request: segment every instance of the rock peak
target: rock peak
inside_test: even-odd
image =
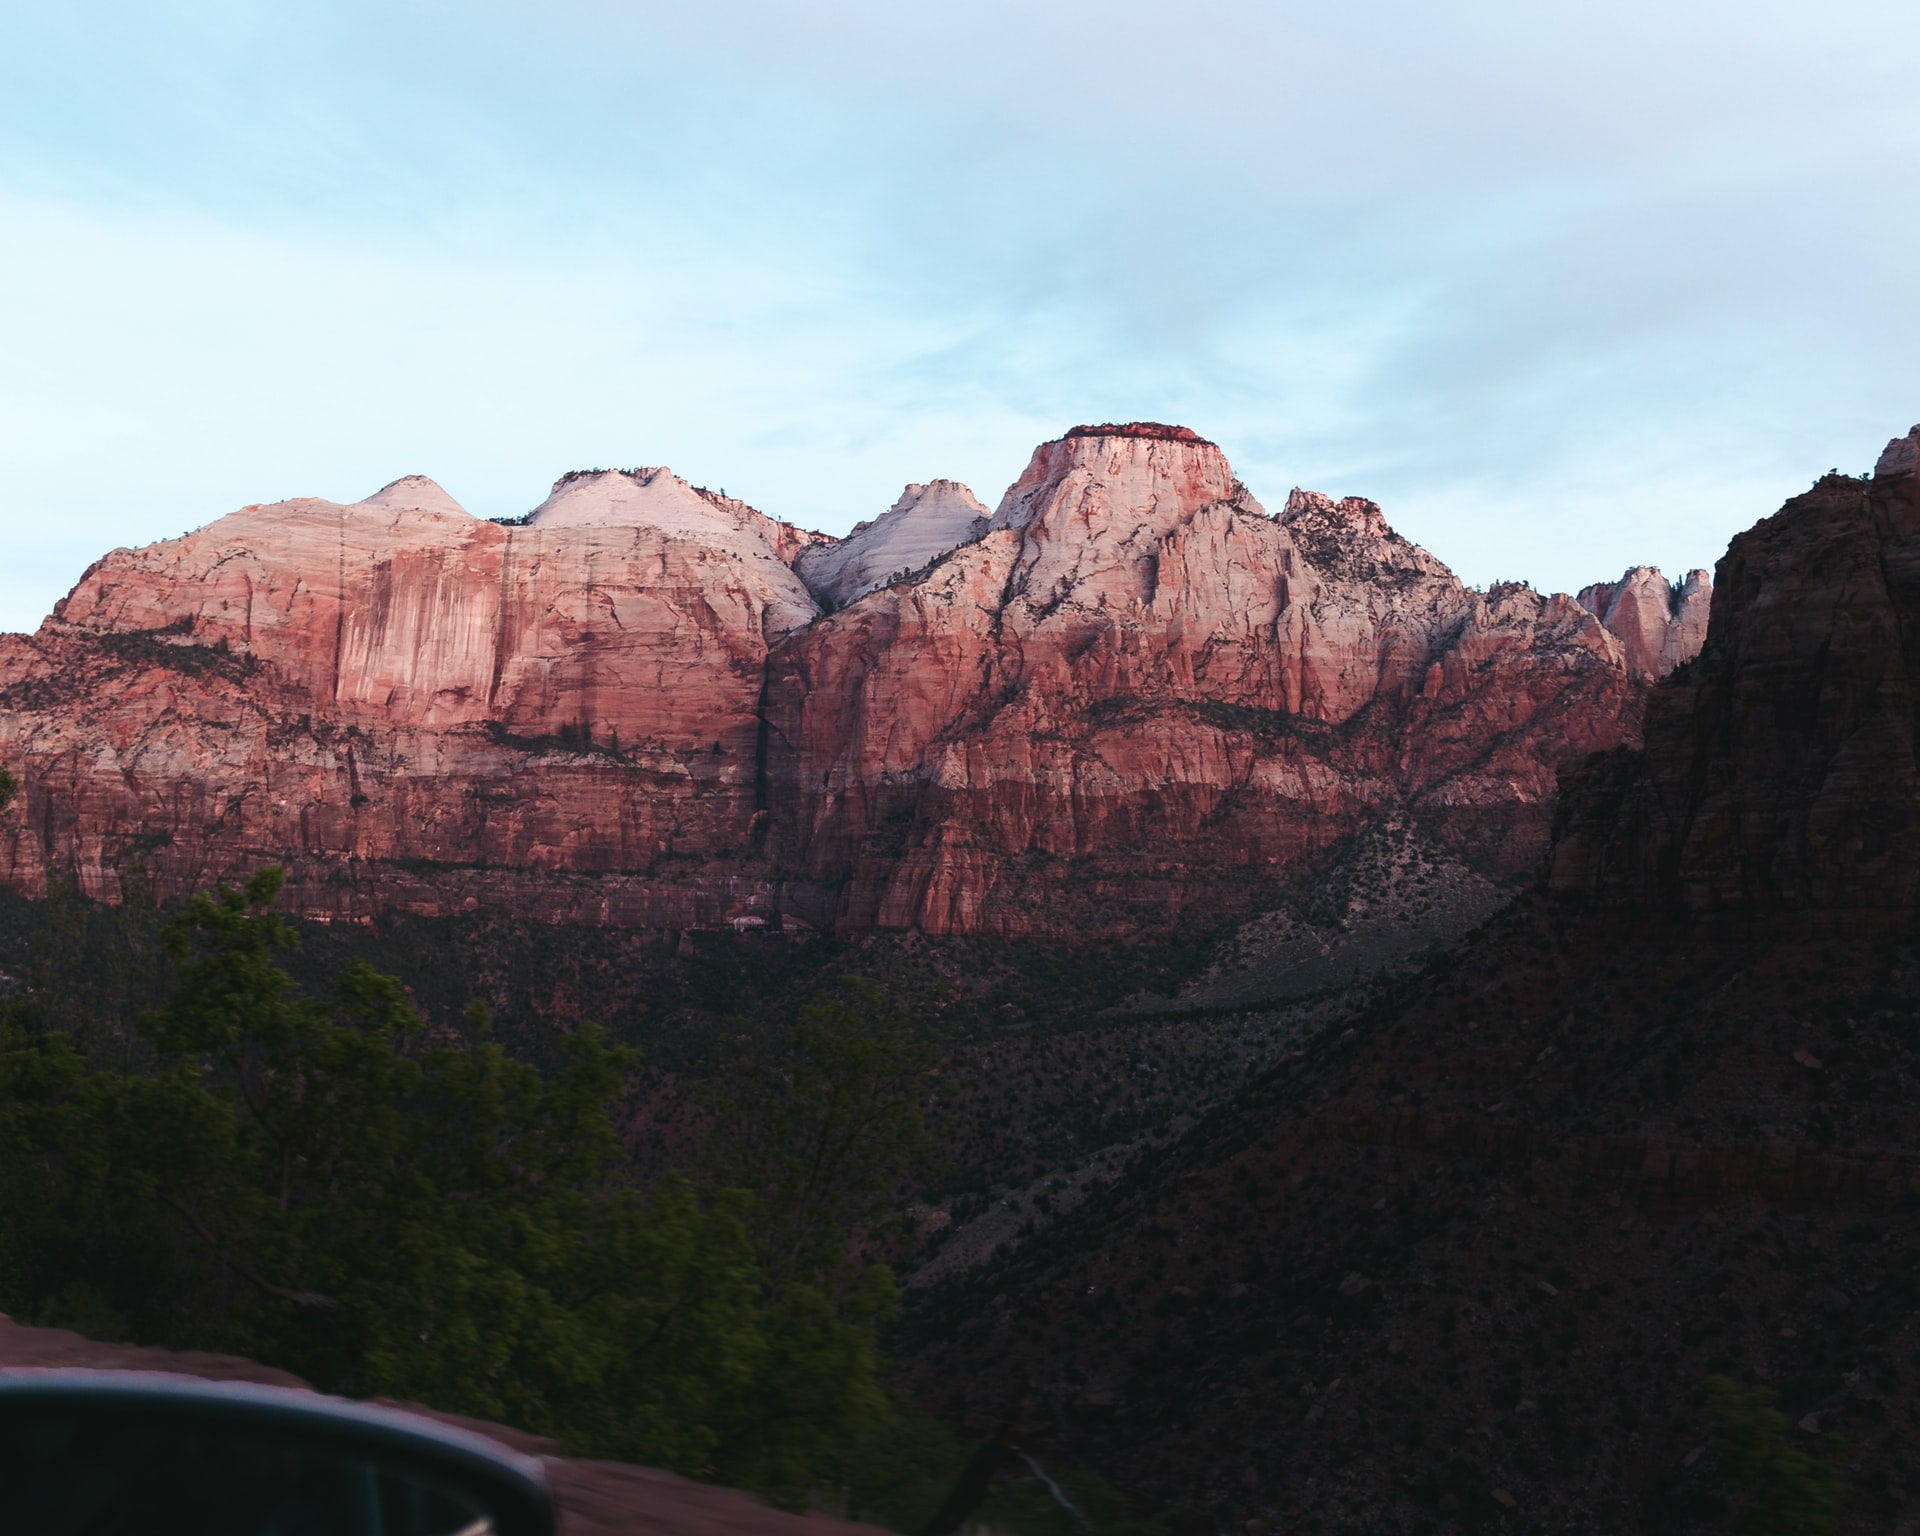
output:
[[[1286,530],[1305,556],[1323,568],[1354,579],[1375,580],[1390,572],[1415,572],[1452,582],[1457,580],[1443,562],[1390,527],[1377,503],[1355,495],[1339,498],[1294,487],[1274,521]]]
[[[394,480],[354,505],[365,507],[400,508],[469,516],[468,511],[436,482],[425,475],[409,474]]]
[[[624,479],[643,489],[654,485],[662,480],[682,486],[687,485],[666,466],[637,466],[629,469],[615,469],[599,468],[571,470],[563,474],[554,482],[549,494],[549,501],[567,488],[613,479]]]
[[[790,568],[794,558],[812,538],[761,513],[744,502],[693,486],[662,465],[624,470],[582,470],[562,476],[547,499],[528,516],[534,528],[648,528],[668,537],[690,540],[757,566],[775,594],[767,609],[767,633],[785,633],[805,625],[818,615],[814,601]]]
[[[1397,539],[1401,537],[1389,527],[1378,504],[1366,498],[1350,496],[1336,499],[1321,493],[1294,487],[1290,492],[1277,520],[1283,524],[1311,520],[1348,524],[1377,536]]]
[[[1071,428],[1061,439],[1114,437],[1139,438],[1189,443],[1204,446],[1217,446],[1187,427],[1147,421],[1136,421],[1127,423],[1083,424]]]
[[[907,484],[894,505],[893,510],[898,510],[931,496],[960,495],[979,504],[968,486],[961,482],[942,478],[935,478],[925,483],[913,482]]]
[[[700,533],[731,524],[731,519],[716,520],[716,514],[734,510],[751,512],[745,505],[692,486],[666,466],[643,466],[630,469],[592,469],[571,471],[558,478],[546,500],[529,515],[534,526],[629,525],[656,526],[667,532]]]
[[[888,512],[870,522],[862,521],[841,541],[818,544],[799,553],[793,566],[816,600],[829,609],[840,609],[895,579],[915,574],[943,555],[978,538],[987,529],[989,513],[965,485],[948,479],[908,484]]]
[[[1063,437],[1038,445],[1023,475],[1007,490],[993,516],[993,528],[1034,529],[1050,540],[1077,543],[1105,534],[1126,535],[1149,519],[1167,527],[1190,518],[1197,509],[1245,494],[1220,448],[1185,428],[1150,423],[1077,427]]]

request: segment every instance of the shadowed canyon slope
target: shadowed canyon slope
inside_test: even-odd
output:
[[[1296,492],[1271,516],[1236,479],[1220,449],[1180,427],[1084,427],[1043,446],[989,519],[963,486],[933,480],[842,541],[808,533],[657,469],[572,474],[516,526],[474,520],[432,482],[412,476],[353,506],[308,499],[245,509],[180,539],[105,557],[34,635],[0,638],[0,760],[24,778],[26,795],[0,830],[0,878],[30,894],[61,877],[108,899],[135,862],[165,895],[278,859],[295,909],[320,917],[496,905],[544,918],[670,927],[767,924],[1016,934],[1132,932],[1288,873],[1352,832],[1396,816],[1498,873],[1526,869],[1542,851],[1562,760],[1636,739],[1647,680],[1699,647],[1699,578],[1674,595],[1657,574],[1637,569],[1588,606],[1512,584],[1479,593],[1389,529],[1372,503]]]
[[[1612,749],[1570,774],[1546,887],[1531,890],[1451,952],[1282,1052],[1178,1140],[1133,1150],[1060,1216],[999,1251],[930,1268],[913,1313],[915,1383],[956,1419],[985,1426],[1022,1403],[1027,1433],[1151,1501],[1203,1510],[1213,1530],[1708,1532],[1757,1529],[1752,1510],[1785,1484],[1757,1479],[1736,1438],[1768,1403],[1776,1453],[1821,1493],[1792,1529],[1911,1531],[1920,1517],[1920,1434],[1912,1372],[1920,1362],[1920,1034],[1915,664],[1920,655],[1920,428],[1868,481],[1832,475],[1736,540],[1721,563],[1705,652],[1652,689],[1644,749]]]

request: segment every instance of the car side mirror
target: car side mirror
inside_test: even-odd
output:
[[[135,1372],[44,1370],[0,1373],[0,1521],[19,1536],[400,1536],[554,1536],[552,1502],[540,1464],[487,1439],[413,1415],[289,1389]]]

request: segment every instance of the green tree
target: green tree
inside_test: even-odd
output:
[[[883,1407],[874,1326],[893,1301],[891,1275],[850,1266],[829,1225],[856,1208],[851,1193],[887,1183],[858,1136],[851,1151],[835,1093],[852,1081],[845,1056],[810,1034],[797,1100],[823,1111],[808,1142],[838,1173],[793,1174],[767,1162],[755,1189],[697,1188],[679,1177],[637,1187],[619,1142],[616,1114],[633,1058],[589,1026],[568,1037],[551,1074],[512,1058],[487,1036],[485,1009],[469,1010],[469,1040],[431,1040],[395,978],[349,965],[322,997],[302,992],[278,960],[296,932],[273,908],[281,874],[267,869],[242,886],[195,897],[164,933],[173,982],[130,1053],[88,1051],[44,998],[14,1002],[0,1017],[0,1296],[15,1315],[100,1328],[153,1342],[239,1350],[345,1393],[393,1395],[559,1435],[576,1451],[644,1461],[749,1487],[791,1505],[838,1481],[846,1448]],[[809,1192],[803,1262],[764,1201],[783,1190]],[[884,1104],[859,1101],[886,1124]]]
[[[1708,1411],[1722,1475],[1735,1502],[1742,1528],[1769,1536],[1830,1531],[1839,1508],[1843,1487],[1832,1465],[1793,1444],[1788,1420],[1774,1405],[1773,1394],[1764,1389],[1741,1390],[1725,1376],[1715,1375],[1707,1380]]]
[[[5,767],[0,767],[0,814],[4,814],[17,796],[21,788],[21,783],[18,777]]]
[[[707,1098],[712,1117],[704,1167],[712,1186],[738,1192],[767,1297],[764,1371],[731,1437],[736,1453],[722,1463],[728,1479],[746,1486],[794,1489],[811,1466],[834,1465],[840,1482],[857,1448],[885,1433],[897,1410],[881,1389],[876,1327],[895,1307],[898,1294],[891,1269],[857,1257],[883,1243],[897,1222],[905,1179],[932,1151],[922,1109],[932,1081],[936,1042],[908,1011],[869,981],[845,977],[808,1000],[786,1028],[766,1022],[742,1029]],[[831,1412],[823,1413],[812,1383],[824,1375],[847,1384]]]
[[[846,1263],[848,1233],[872,1235],[896,1216],[904,1178],[933,1151],[922,1107],[932,1092],[937,1039],[871,981],[847,976],[807,1001],[790,1028],[748,1031],[713,1094],[713,1131],[709,1162],[716,1180],[756,1195],[757,1237],[769,1274],[780,1284],[802,1279],[832,1284]]]

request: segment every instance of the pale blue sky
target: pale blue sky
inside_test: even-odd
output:
[[[1216,439],[1270,506],[1293,484],[1380,499],[1390,520],[1477,583],[1511,576],[1566,590],[1636,563],[1712,564],[1728,538],[1831,465],[1857,471],[1920,415],[1920,9],[1905,3],[1224,3],[805,3],[725,0],[672,8],[611,0],[0,2],[0,628],[29,628],[100,552],[175,534],[244,503],[307,493],[349,501],[406,472],[428,473],[483,516],[524,512],[568,468],[655,463],[832,532],[886,508],[906,480],[959,477],[992,504],[1038,442],[1079,421],[1143,417],[1181,421]]]

